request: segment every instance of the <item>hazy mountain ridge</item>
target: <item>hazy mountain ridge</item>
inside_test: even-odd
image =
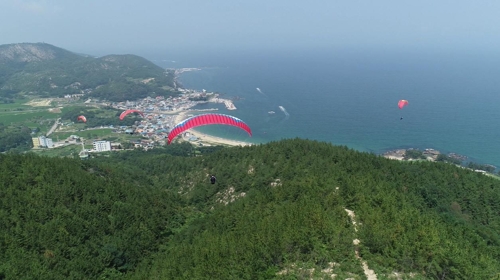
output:
[[[80,55],[45,43],[20,43],[0,46],[0,100],[8,101],[27,95],[42,97],[61,97],[67,94],[87,94],[91,97],[95,97],[115,101],[132,100],[142,98],[151,95],[171,95],[175,93],[174,84],[174,73],[166,70],[143,58],[135,55],[109,55],[98,58]]]
[[[72,56],[76,59],[79,55],[69,52],[65,50],[48,44],[42,43],[20,43],[16,44],[0,45],[0,62],[4,63],[11,62],[25,62],[25,63],[46,61],[55,59],[59,59],[65,56]]]

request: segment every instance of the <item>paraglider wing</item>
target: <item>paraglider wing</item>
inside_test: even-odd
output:
[[[132,109],[128,109],[130,110],[127,110],[121,113],[119,119],[122,120],[129,114],[132,113],[136,113],[140,114],[143,118],[144,117],[144,113],[138,110]]]
[[[252,133],[250,127],[245,123],[241,120],[235,117],[229,115],[219,114],[204,114],[189,118],[181,122],[173,127],[168,136],[168,145],[178,135],[187,130],[195,127],[200,126],[215,124],[231,125],[240,128],[244,130],[252,137]]]
[[[77,117],[77,121],[81,120],[81,122],[82,120],[85,124],[86,122],[87,121],[85,116],[81,115]]]
[[[404,108],[403,107],[408,105],[408,101],[406,100],[400,100],[398,103],[399,110],[400,109]]]

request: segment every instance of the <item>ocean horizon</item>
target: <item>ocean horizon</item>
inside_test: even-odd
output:
[[[221,105],[218,112],[233,115],[243,120],[252,128],[253,134],[252,138],[235,128],[221,128],[217,126],[202,127],[200,131],[220,137],[255,143],[263,143],[291,138],[301,138],[329,142],[335,145],[343,145],[356,150],[380,154],[389,150],[404,148],[435,149],[445,153],[451,152],[467,156],[469,161],[500,167],[499,141],[500,137],[500,110],[498,110],[500,81],[496,76],[500,69],[500,58],[484,54],[474,54],[362,52],[346,52],[294,53],[280,54],[263,52],[250,55],[186,56],[178,58],[159,55],[144,56],[162,67],[169,68],[197,67],[202,70],[182,73],[179,79],[185,88],[218,92],[225,98],[233,98],[237,110],[229,111]],[[402,98],[409,101],[409,105],[399,110],[397,104]],[[212,104],[202,106],[213,108]]]

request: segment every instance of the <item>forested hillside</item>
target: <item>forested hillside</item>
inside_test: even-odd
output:
[[[197,148],[185,143],[148,151],[131,151],[85,161],[37,157],[33,155],[0,155],[0,279],[289,279],[330,278],[334,274],[340,279],[365,279],[362,262],[376,273],[379,279],[386,279],[398,273],[407,279],[491,279],[500,272],[500,194],[500,181],[447,163],[417,162],[399,162],[325,143],[296,139],[249,147],[217,148]],[[212,186],[208,180],[209,174],[215,174],[218,182]]]
[[[84,94],[90,97],[100,98],[112,101],[136,100],[150,95],[155,96],[167,96],[175,93],[174,84],[174,73],[166,70],[141,57],[133,55],[110,55],[98,58],[80,55],[48,44],[40,43],[23,43],[19,44],[0,45],[0,102],[7,103],[11,102],[15,99],[28,96],[47,97],[62,97],[67,94]]]
[[[33,147],[31,135],[31,129],[25,126],[17,127],[13,127],[7,126],[0,122],[0,152],[18,152],[30,149]]]

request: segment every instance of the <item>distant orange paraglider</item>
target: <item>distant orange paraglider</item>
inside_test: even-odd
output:
[[[84,122],[85,124],[86,122],[87,121],[85,116],[81,115],[77,117],[77,121],[79,121],[79,120]]]
[[[400,109],[404,108],[403,107],[408,105],[410,103],[406,100],[400,100],[398,103],[399,110]]]
[[[132,109],[128,109],[130,110],[126,110],[122,112],[119,118],[121,120],[123,120],[127,115],[131,113],[135,113],[139,114],[143,117],[144,117],[144,113],[138,110]]]
[[[399,110],[400,109],[404,109],[402,108],[406,106],[410,103],[406,100],[400,100],[398,103]],[[400,120],[403,120],[403,118],[401,115]]]

